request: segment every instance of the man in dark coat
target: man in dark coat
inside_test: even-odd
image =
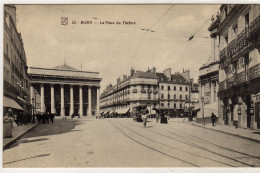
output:
[[[214,126],[215,121],[217,117],[216,116],[214,113],[212,113],[211,118],[212,122],[212,126]]]

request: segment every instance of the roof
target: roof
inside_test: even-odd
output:
[[[54,69],[67,70],[71,70],[78,71],[78,69],[71,67],[65,64],[58,66],[52,68]]]
[[[154,79],[158,79],[158,76],[156,74],[149,72],[143,72],[139,71],[135,73],[134,73],[132,77],[133,78],[143,78]]]
[[[164,73],[157,73],[155,74],[159,77],[160,81],[168,81],[168,79]]]
[[[182,75],[178,74],[172,74],[171,77],[171,82],[178,84],[188,84],[189,83]]]

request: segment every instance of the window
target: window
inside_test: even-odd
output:
[[[176,109],[176,103],[174,103],[174,109]]]
[[[168,102],[168,106],[170,106],[170,102]]]
[[[168,99],[170,99],[170,94],[168,94]]]
[[[248,28],[249,26],[249,12],[247,12],[247,14],[245,16],[245,28]]]
[[[164,103],[161,103],[161,106],[164,107]]]
[[[170,90],[170,86],[168,86],[168,90]]]
[[[237,36],[238,32],[238,24],[236,23],[233,27],[233,31],[235,36]]]
[[[185,90],[188,91],[188,87],[185,87]]]
[[[182,99],[182,95],[180,95],[180,99]]]
[[[188,100],[188,95],[185,95],[185,99]]]
[[[174,86],[174,91],[176,91],[176,86]]]
[[[228,10],[227,5],[224,9],[225,14],[225,18],[228,14]]]
[[[162,90],[164,90],[164,86],[162,84],[161,89]]]
[[[180,109],[182,109],[182,103],[180,103]]]
[[[182,87],[180,87],[180,91],[182,91]]]
[[[161,99],[164,99],[164,94],[161,94]]]
[[[176,99],[176,95],[174,95],[174,99]]]

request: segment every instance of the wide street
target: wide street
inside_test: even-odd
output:
[[[57,119],[54,124],[40,124],[3,152],[3,167],[247,167],[260,166],[260,147],[259,143],[217,132],[188,124],[179,122],[174,122],[171,118],[168,124],[155,123],[155,119],[150,119],[146,128],[143,127],[142,123],[134,122],[131,118],[107,119],[84,118],[78,119],[74,122],[70,119],[65,120]]]

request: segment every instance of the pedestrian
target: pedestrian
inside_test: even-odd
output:
[[[75,118],[74,120],[75,117],[74,112],[71,116],[74,123]]]
[[[51,121],[53,125],[53,121],[54,115],[55,114],[51,113],[50,112],[49,116],[50,123]]]
[[[168,122],[166,113],[162,112],[161,115],[161,119],[160,123],[167,124]]]
[[[147,119],[148,114],[145,113],[147,112],[143,112],[142,115],[143,122],[143,126],[146,127]]]
[[[212,126],[214,126],[215,121],[217,117],[216,116],[214,113],[211,114]]]
[[[156,113],[156,123],[158,123],[159,119],[159,113]]]

